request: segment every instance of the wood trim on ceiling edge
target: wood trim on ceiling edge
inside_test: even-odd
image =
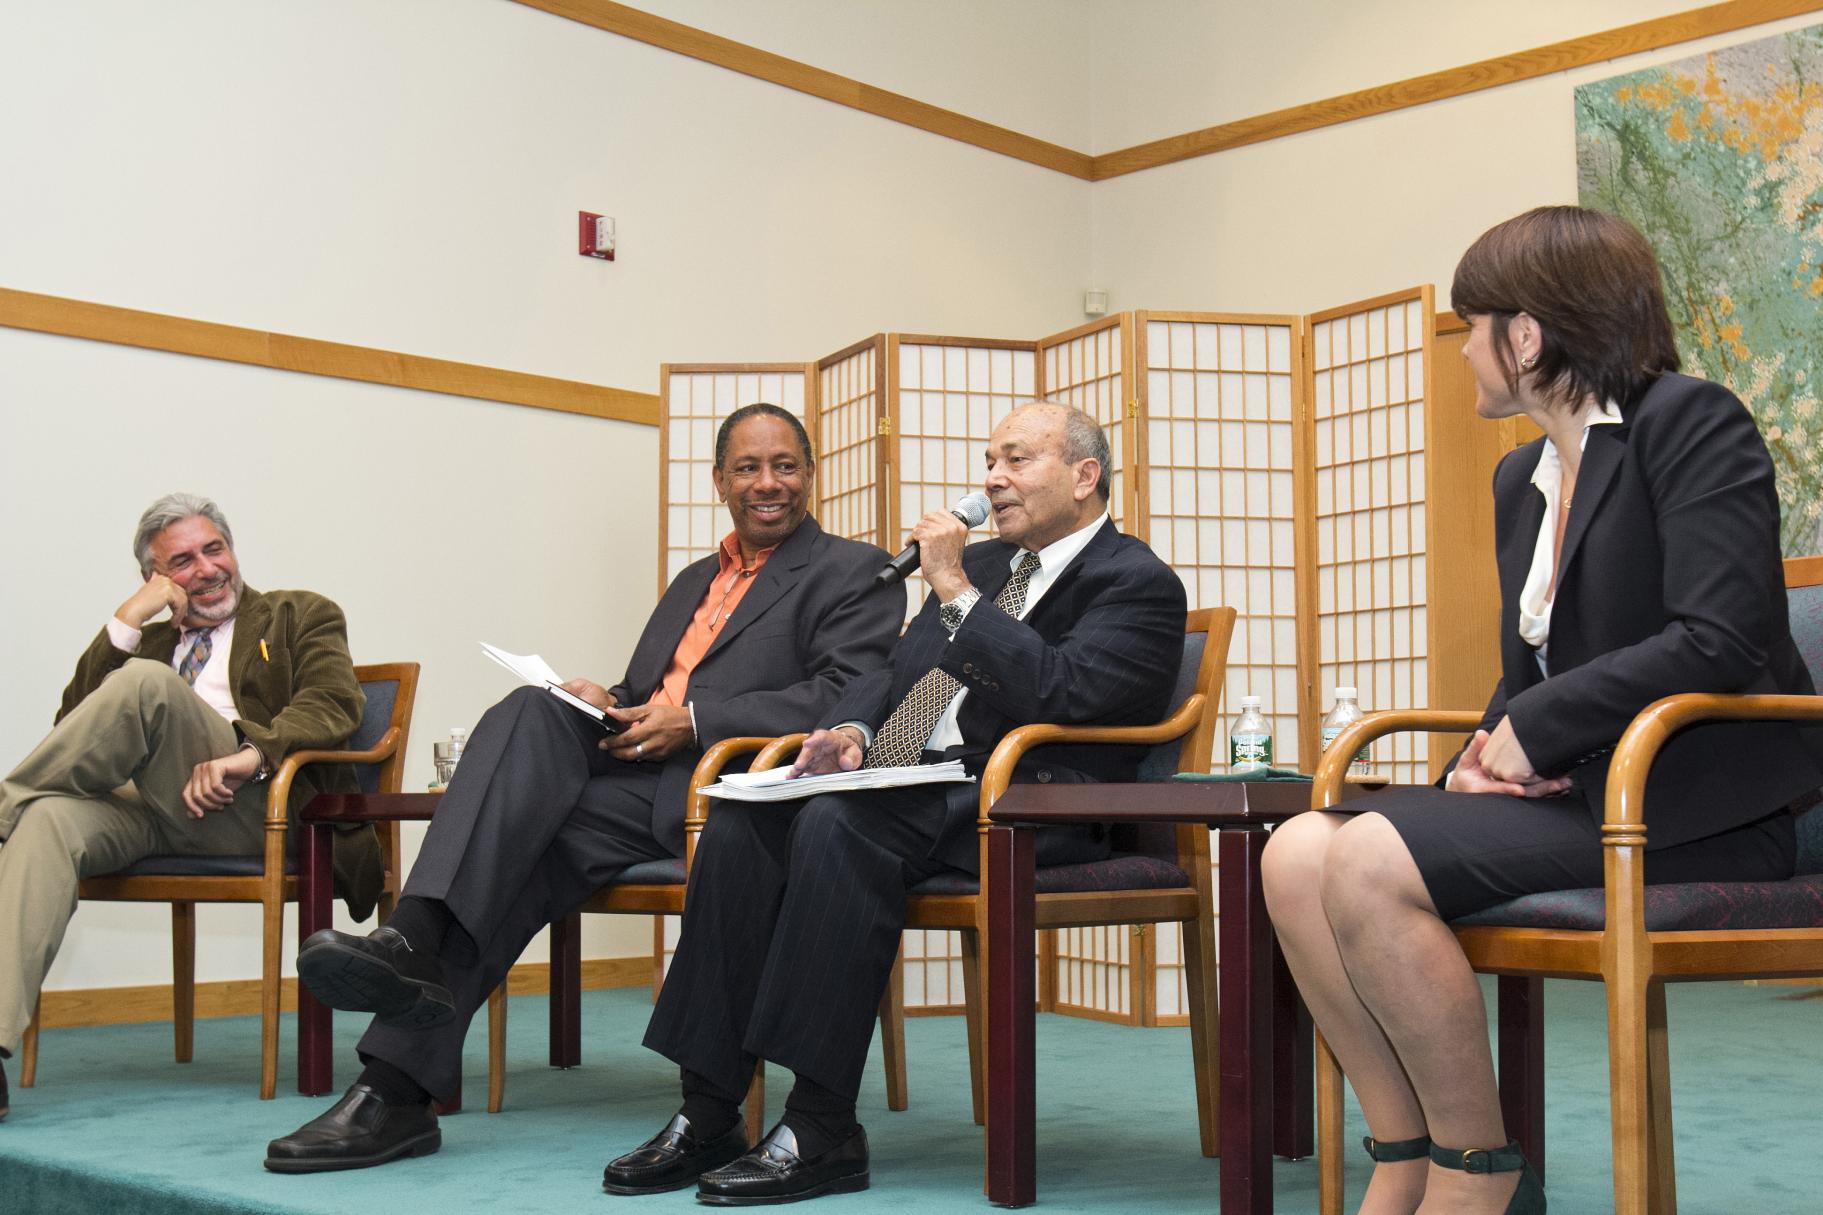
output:
[[[515,0],[525,6],[938,135],[1084,180],[1092,179],[1092,156],[952,111],[609,0]]]
[[[1094,182],[1429,103],[1821,10],[1820,0],[1731,0],[1184,133],[1093,156],[886,90],[610,0],[514,0],[521,5],[1073,177]]]
[[[658,397],[653,394],[428,357],[269,332],[0,287],[0,326],[252,365],[654,426],[658,420]]]
[[[1201,129],[1095,156],[1092,179],[1099,181],[1223,151],[1473,93],[1823,9],[1818,0],[1727,0],[1721,3],[1628,25]]]

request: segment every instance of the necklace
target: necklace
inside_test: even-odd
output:
[[[727,587],[708,626],[712,633],[724,619],[728,601],[737,586],[744,580],[753,576],[757,568],[742,567],[734,578],[730,579]]]

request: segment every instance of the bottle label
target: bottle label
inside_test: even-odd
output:
[[[1262,770],[1270,767],[1273,761],[1273,742],[1271,734],[1246,733],[1231,734],[1230,753],[1230,772],[1241,772]]]
[[[1367,769],[1371,761],[1371,744],[1362,747],[1351,762],[1351,770],[1360,773]],[[1335,738],[1341,733],[1345,726],[1325,726],[1322,730],[1321,749],[1326,751]]]

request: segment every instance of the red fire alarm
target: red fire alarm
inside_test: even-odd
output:
[[[611,261],[615,259],[615,222],[613,218],[581,210],[579,214],[579,246],[578,251],[581,255]]]

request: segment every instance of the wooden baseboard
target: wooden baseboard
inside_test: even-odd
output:
[[[41,999],[42,1028],[51,1028],[166,1021],[172,1019],[172,986],[162,985],[43,991]],[[244,979],[197,983],[195,995],[196,1017],[203,1018],[258,1014],[260,1006],[260,981]],[[582,987],[587,990],[642,986],[651,983],[652,960],[645,956],[583,960]],[[513,967],[508,979],[509,995],[543,994],[549,991],[549,963],[522,963]],[[296,979],[284,978],[281,990],[281,1010],[296,1011]]]

